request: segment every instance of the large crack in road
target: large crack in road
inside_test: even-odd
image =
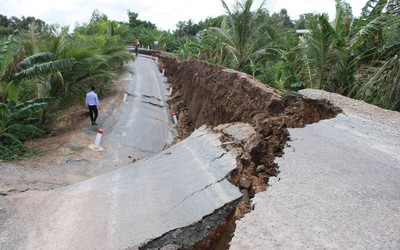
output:
[[[232,171],[230,180],[232,184],[236,185],[243,195],[242,199],[225,219],[206,236],[201,240],[191,245],[179,238],[175,231],[171,232],[144,245],[142,249],[153,248],[159,248],[165,245],[171,245],[172,249],[228,249],[230,241],[235,229],[235,221],[241,218],[246,213],[251,211],[250,199],[257,193],[266,190],[269,178],[277,175],[279,168],[274,162],[275,157],[281,156],[288,137],[287,128],[303,127],[308,124],[335,117],[341,111],[327,101],[306,99],[300,96],[290,97],[284,97],[277,91],[264,86],[247,75],[196,60],[181,62],[167,55],[156,53],[163,63],[159,67],[165,69],[169,84],[174,90],[169,102],[171,110],[178,113],[179,121],[179,133],[180,139],[184,139],[192,133],[195,128],[203,124],[213,126],[214,130],[225,134],[221,139],[223,146],[229,150],[235,149],[238,153],[236,169]],[[188,234],[183,234],[184,238],[188,238]],[[186,230],[181,228],[179,232]]]
[[[18,195],[9,199],[22,199],[11,211],[14,217],[21,216],[13,227],[15,231],[24,226],[26,235],[1,236],[0,246],[11,246],[16,249],[32,248],[85,249],[91,248],[108,249],[162,248],[167,246],[173,249],[227,249],[235,228],[233,222],[251,210],[250,198],[266,189],[270,177],[275,176],[279,171],[274,161],[275,157],[282,155],[282,150],[288,138],[287,127],[299,127],[333,117],[340,111],[325,101],[310,100],[299,97],[283,97],[281,93],[265,86],[244,74],[199,61],[179,61],[166,55],[158,54],[169,83],[173,88],[169,102],[170,109],[178,115],[179,143],[149,158],[172,140],[171,135],[160,128],[156,133],[137,133],[129,136],[125,133],[116,132],[105,141],[110,144],[119,144],[105,157],[109,164],[121,165],[128,159],[135,159],[135,164],[99,176],[90,180],[43,193],[33,198],[24,199]],[[159,101],[164,99],[152,93],[141,93],[137,87],[129,91],[134,114],[137,106],[141,104],[153,110],[160,110],[161,106],[148,100]],[[115,127],[130,128],[134,131],[146,130],[146,126],[130,116],[123,122],[116,123]],[[135,149],[135,140],[140,140],[143,147],[133,153],[127,153],[120,148]],[[151,123],[159,123],[164,121],[147,115],[142,116]],[[155,146],[147,141],[162,137],[163,141]],[[144,97],[148,101],[142,101],[137,97]],[[46,209],[41,209],[42,204],[46,204]],[[47,211],[52,211],[51,217]]]

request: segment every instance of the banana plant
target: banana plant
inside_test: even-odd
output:
[[[54,73],[72,68],[75,62],[74,58],[57,60],[54,54],[50,52],[43,52],[32,55],[28,57],[25,57],[25,50],[23,46],[21,46],[21,39],[19,35],[10,35],[7,40],[1,42],[0,59],[0,66],[1,100],[4,104],[10,101],[18,102],[18,94],[20,86],[25,79],[39,78]]]
[[[23,141],[32,137],[43,135],[44,131],[32,124],[36,114],[44,109],[53,98],[43,98],[39,99],[34,99],[18,104],[13,101],[10,101],[6,104],[0,101],[0,151],[7,152],[12,152],[17,153],[26,151]]]
[[[192,39],[186,39],[185,43],[177,50],[173,53],[181,60],[196,59],[200,59],[200,57],[202,49],[202,44]]]

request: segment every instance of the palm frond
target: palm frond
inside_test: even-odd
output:
[[[368,0],[365,5],[362,9],[361,15],[360,20],[361,18],[361,22],[367,23],[371,21],[371,19],[375,19],[377,16],[381,14],[388,2],[388,0]]]
[[[379,15],[361,28],[358,31],[353,37],[350,42],[350,48],[351,46],[354,50],[355,49],[363,44],[366,40],[370,39],[370,40],[374,38],[376,35],[381,33],[383,28],[384,23],[388,20],[386,15]]]
[[[333,60],[330,51],[332,47],[332,43],[334,39],[335,33],[333,29],[330,25],[327,19],[328,19],[326,15],[321,15],[319,18],[319,22],[317,26],[311,28],[311,32],[308,38],[308,49],[309,59],[313,66],[315,70],[316,74],[312,83],[311,87],[319,89],[323,86],[324,83],[327,79],[327,69],[332,66],[330,64]]]
[[[22,61],[25,54],[24,49],[21,45],[21,39],[19,35],[10,35],[7,39],[2,45],[0,52],[0,81],[8,82],[11,81],[17,69],[18,64]]]
[[[1,75],[4,75],[5,66],[11,63],[15,54],[19,51],[21,43],[21,40],[19,35],[9,35],[7,39],[1,42],[0,55],[0,63]]]
[[[24,107],[17,110],[16,112],[12,113],[11,117],[14,119],[19,119],[27,117],[42,110],[46,107],[47,107],[48,103],[43,102],[41,103],[35,103],[28,105],[24,106]]]
[[[221,0],[223,7],[227,12],[229,16],[232,14],[230,9],[224,0]]]
[[[23,42],[26,54],[27,55],[33,55],[39,53],[39,45],[40,41],[38,29],[38,26],[34,21],[30,26],[28,30],[24,32],[24,40]]]
[[[11,113],[8,107],[7,106],[7,105],[2,102],[0,102],[0,116],[2,121],[4,121],[4,120],[9,118]]]
[[[43,135],[44,133],[44,131],[36,127],[37,126],[29,125],[13,124],[9,126],[9,131],[15,133],[21,133],[26,135],[39,136]]]
[[[26,148],[22,141],[17,138],[17,137],[10,133],[4,133],[0,135],[0,139],[1,137],[4,141],[8,141],[8,144],[14,146],[15,148],[16,146],[18,150],[23,152],[26,151]]]
[[[57,57],[64,57],[68,46],[68,40],[69,36],[68,31],[70,29],[66,28],[61,29],[61,33],[56,35],[52,43],[51,53],[52,51],[56,56]]]
[[[54,54],[50,52],[41,52],[43,53],[38,53],[30,56],[21,61],[18,66],[18,70],[21,71],[25,70],[31,67],[36,64],[45,62],[52,61],[56,59]]]
[[[377,96],[380,96],[379,104],[380,104],[384,107],[391,109],[400,109],[400,56],[396,55],[386,61],[382,62],[382,66],[370,68],[373,73],[366,84],[360,89],[357,96],[360,98],[370,98],[370,92],[377,92]]]
[[[338,36],[341,40],[347,38],[348,35],[350,31],[350,26],[351,28],[353,18],[352,9],[350,5],[348,3],[343,0],[336,0],[336,17],[334,23],[334,29]],[[345,41],[339,41],[343,43]]]
[[[43,98],[38,98],[32,99],[16,105],[13,108],[16,110],[18,110],[29,106],[33,104],[42,103],[50,103],[56,99],[53,97],[45,97]]]
[[[260,53],[268,44],[264,43],[269,39],[266,37],[276,37],[276,32],[265,24],[259,21],[260,12],[265,2],[264,0],[256,11],[252,11],[253,1],[251,0],[244,0],[242,3],[236,2],[235,8],[231,10],[223,0],[222,3],[228,14],[224,19],[223,24],[221,28],[209,28],[207,32],[207,36],[213,36],[220,40],[221,44],[224,46],[223,50],[227,52],[226,58],[230,57],[233,61],[234,66],[237,70],[241,70],[249,59],[254,60],[253,56],[259,55]]]
[[[15,75],[16,79],[27,78],[33,78],[44,75],[57,72],[58,71],[68,70],[72,68],[72,67],[75,63],[75,59],[60,59],[62,60],[57,60],[39,64],[36,64],[26,69],[20,71]]]

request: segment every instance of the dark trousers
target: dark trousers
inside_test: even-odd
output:
[[[89,107],[90,117],[92,124],[95,123],[98,116],[98,110],[96,105],[90,105],[89,104],[88,109]]]

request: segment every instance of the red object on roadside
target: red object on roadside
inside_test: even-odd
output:
[[[127,102],[126,101],[128,95],[128,91],[125,91],[124,94],[123,98],[123,102]]]
[[[175,112],[173,112],[171,113],[174,123],[177,124],[178,124],[178,122],[177,117]]]
[[[103,130],[102,129],[98,129],[98,133],[101,134],[103,134]]]

